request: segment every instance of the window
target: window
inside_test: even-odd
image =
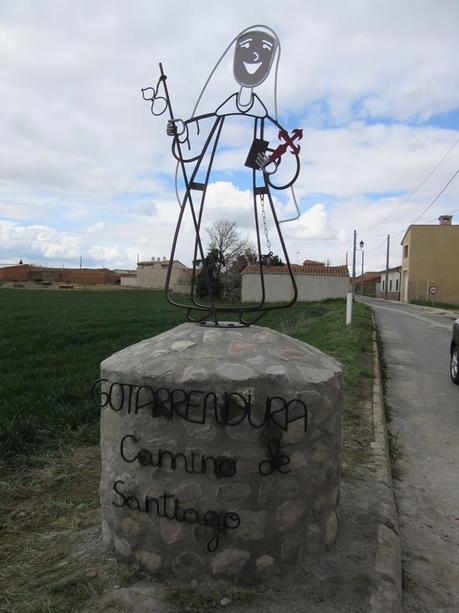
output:
[[[400,280],[396,279],[396,291],[400,290],[399,289],[399,281]]]
[[[389,282],[389,291],[392,291],[392,279],[390,279]]]
[[[408,256],[408,245],[404,245],[403,250],[403,257],[406,259]]]
[[[383,279],[381,282],[381,290],[384,291],[385,287],[384,289],[384,285],[385,283]]]

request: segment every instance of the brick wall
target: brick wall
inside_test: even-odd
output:
[[[11,266],[0,268],[0,280],[11,281],[15,281],[19,282],[26,281],[28,277],[29,265],[25,265],[21,265]]]

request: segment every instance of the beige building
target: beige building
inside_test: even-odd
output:
[[[146,261],[138,262],[136,276],[130,275],[121,277],[121,286],[132,287],[151,289],[164,290],[169,263],[165,258],[152,258],[152,261]],[[189,269],[176,259],[173,263],[170,282],[170,288],[172,292],[179,293],[188,293],[190,290],[191,278]]]
[[[350,280],[347,266],[327,266],[321,264],[312,266],[291,265],[293,270],[298,289],[298,301],[317,301],[329,298],[344,298],[350,287]],[[292,298],[293,292],[287,266],[270,266],[264,269],[264,276],[267,302],[284,302]],[[252,265],[246,267],[242,272],[242,283],[241,296],[242,302],[258,302],[261,297],[261,285],[258,265]]]
[[[438,302],[453,304],[459,304],[459,225],[452,225],[452,215],[444,215],[439,218],[440,225],[410,225],[402,240],[402,252],[401,301],[408,302],[415,300],[431,300]]]

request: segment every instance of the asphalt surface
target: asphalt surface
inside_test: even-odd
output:
[[[453,384],[449,375],[449,349],[453,321],[459,314],[375,299],[359,298],[374,309],[376,321],[384,343],[384,353],[389,375],[386,398],[392,408],[391,432],[398,437],[401,453],[399,464],[399,478],[394,483],[400,523],[403,566],[403,612],[447,613],[459,610],[459,386]]]

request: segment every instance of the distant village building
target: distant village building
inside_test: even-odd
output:
[[[400,288],[401,266],[389,268],[387,278],[387,298],[390,300],[400,300]],[[382,298],[386,298],[386,271],[381,271],[381,277],[380,282],[376,284],[376,297]]]
[[[438,302],[453,304],[459,304],[459,225],[452,225],[452,215],[441,215],[439,219],[439,225],[410,225],[407,230],[401,242],[402,248],[402,259],[401,300],[405,302],[434,299]]]
[[[28,275],[30,266],[21,263],[17,265],[7,266],[0,268],[0,280],[7,281],[20,282],[24,282],[28,280]]]
[[[63,284],[120,284],[120,275],[112,271],[105,268],[100,269],[82,268],[60,268],[48,267],[25,264],[19,264],[17,265],[0,268],[0,280],[18,282],[51,282]]]
[[[385,286],[386,282],[386,270],[375,272],[368,271],[361,275],[355,277],[354,285],[356,294],[380,298],[386,298]],[[400,300],[400,274],[401,266],[389,268],[387,285],[388,289],[387,296],[389,300]]]
[[[383,273],[379,272],[367,271],[362,275],[356,276],[354,280],[354,289],[355,293],[372,297],[376,297],[377,288],[381,281],[381,276]]]
[[[137,270],[135,274],[121,275],[121,285],[127,287],[134,287],[160,290],[164,290],[165,286],[169,262],[166,258],[162,259],[158,257],[147,261],[138,262],[137,266]],[[171,290],[176,293],[189,293],[191,281],[190,269],[177,260],[174,260],[172,267],[170,285]]]
[[[314,262],[314,265],[292,265],[293,270],[298,289],[298,301],[317,301],[332,298],[344,298],[349,290],[350,280],[347,266],[326,266],[321,263]],[[292,290],[287,265],[267,267],[263,269],[266,292],[266,302],[283,302],[291,298]],[[242,281],[241,298],[243,302],[258,302],[261,298],[261,284],[259,276],[259,265],[249,265],[242,272]]]

